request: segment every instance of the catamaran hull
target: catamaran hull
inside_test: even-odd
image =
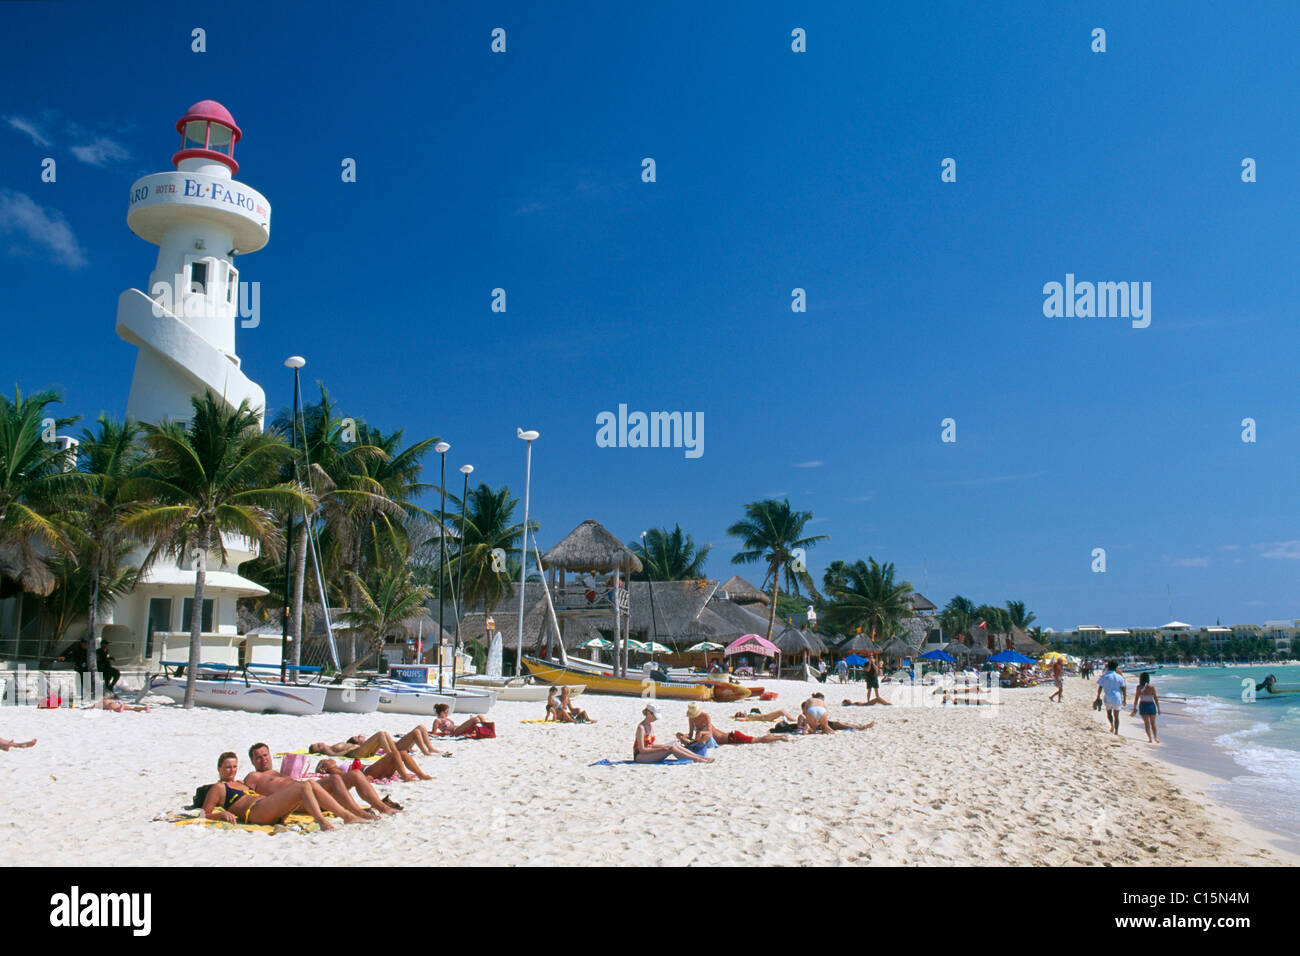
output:
[[[524,663],[535,678],[549,684],[571,684],[582,682],[590,693],[653,698],[706,701],[714,699],[714,688],[708,685],[678,684],[652,681],[648,679],[627,679],[568,670],[560,666],[524,656]]]
[[[496,678],[479,676],[463,677],[458,679],[458,687],[462,685],[473,689],[484,688],[494,691],[499,701],[518,702],[543,702],[548,699],[551,685],[515,683],[521,678]],[[571,696],[578,696],[586,689],[584,684],[569,685]]]
[[[321,715],[326,699],[326,688],[312,685],[276,685],[238,681],[215,681],[199,679],[195,681],[195,705],[260,713],[273,713],[304,716]],[[186,685],[185,678],[158,677],[151,682],[150,693],[159,694],[180,703],[184,701]]]
[[[454,708],[455,700],[451,696],[438,694],[409,691],[395,691],[380,688],[378,692],[378,700],[377,711],[385,713],[397,713],[434,717],[436,706],[442,703]]]
[[[366,714],[375,712],[379,709],[380,693],[379,688],[348,686],[328,686],[326,692],[324,711],[333,712]]]

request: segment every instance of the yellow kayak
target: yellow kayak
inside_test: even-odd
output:
[[[689,684],[652,681],[648,679],[628,679],[567,669],[560,665],[524,656],[524,664],[535,678],[549,684],[585,684],[588,693],[600,693],[656,699],[674,699],[708,701],[714,699],[713,686],[706,684]]]

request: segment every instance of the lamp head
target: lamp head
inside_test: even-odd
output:
[[[539,436],[539,432],[532,430],[526,431],[520,428],[517,428],[517,437],[522,440],[530,442],[537,439]]]
[[[305,358],[295,355],[286,359],[284,363],[285,367],[291,368],[296,370],[305,366],[306,362]]]
[[[435,451],[440,454],[444,454],[450,450],[450,444],[444,441],[439,441],[434,447]]]
[[[460,467],[460,471],[467,476],[474,471],[474,466],[470,464],[465,464]]]

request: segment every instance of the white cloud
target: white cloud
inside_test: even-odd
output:
[[[106,137],[96,137],[91,143],[73,146],[70,150],[77,159],[88,164],[103,166],[110,162],[129,158],[130,154],[126,148],[117,142]]]
[[[36,125],[35,121],[19,116],[4,116],[5,121],[12,127],[30,137],[37,146],[49,147],[51,142],[41,129]]]
[[[1262,550],[1261,558],[1270,559],[1300,560],[1300,540],[1291,540],[1280,542],[1276,542],[1269,544],[1255,545],[1256,548]]]
[[[800,468],[814,468],[821,467],[824,463],[819,460],[814,460],[805,462],[797,463],[793,467]]]
[[[71,268],[79,268],[85,265],[86,259],[68,223],[57,210],[47,211],[22,192],[0,189],[0,233],[15,232],[25,237],[28,241],[53,253],[55,258]]]

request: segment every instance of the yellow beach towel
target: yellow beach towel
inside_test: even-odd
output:
[[[230,830],[238,830],[274,834],[287,831],[293,827],[298,827],[304,832],[315,832],[319,830],[319,826],[310,814],[296,812],[288,815],[280,824],[272,825],[243,824],[211,819],[201,816],[174,818],[166,821],[178,826],[198,825]]]

